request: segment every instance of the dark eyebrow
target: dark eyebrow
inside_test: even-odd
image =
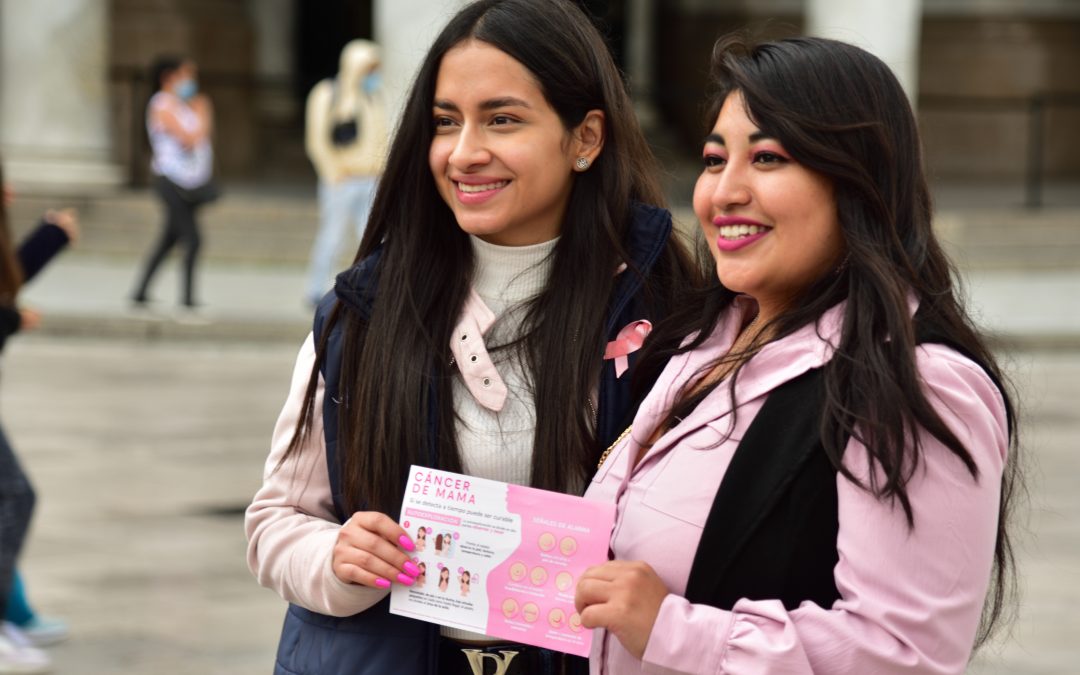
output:
[[[772,136],[761,131],[753,132],[749,137],[749,141],[753,143],[763,140],[770,139],[775,140]],[[715,133],[711,133],[704,139],[704,143],[715,143],[721,145],[726,145],[724,138],[720,135]]]
[[[515,107],[532,108],[527,102],[521,99],[513,97],[501,97],[503,98],[490,99],[481,103],[480,108],[483,110],[489,110],[508,107]]]
[[[502,97],[483,101],[480,105],[480,109],[487,111],[501,108],[512,107],[532,108],[527,102],[521,99],[513,97]],[[460,108],[454,103],[448,100],[440,99],[434,100],[434,107],[440,109],[456,112],[460,112]]]

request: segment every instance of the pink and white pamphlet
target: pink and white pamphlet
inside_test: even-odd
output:
[[[416,544],[412,559],[423,571],[414,586],[393,585],[389,610],[395,614],[586,657],[591,649],[592,631],[583,627],[573,605],[577,579],[588,567],[606,562],[616,506],[578,497],[412,465],[401,512],[401,523]]]

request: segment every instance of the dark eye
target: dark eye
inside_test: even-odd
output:
[[[451,118],[443,116],[439,116],[434,119],[434,126],[437,128],[443,128],[451,126],[455,123]]]
[[[755,163],[768,165],[779,164],[786,162],[786,158],[776,153],[765,151],[755,153],[754,158]]]
[[[703,157],[703,164],[705,168],[715,168],[722,167],[726,162],[725,158],[714,154],[708,154]]]
[[[499,115],[492,118],[492,125],[503,126],[511,124],[516,120],[508,116],[503,115]]]

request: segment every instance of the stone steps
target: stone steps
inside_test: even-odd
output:
[[[962,268],[1015,270],[1034,269],[1067,270],[1080,269],[1080,208],[1029,210],[1014,208],[950,209],[940,211],[935,224],[951,255]],[[312,189],[265,186],[230,188],[227,184],[225,196],[202,213],[206,259],[249,264],[305,265],[317,226],[317,205]],[[156,198],[148,190],[133,190],[98,196],[70,198],[20,195],[10,211],[10,221],[16,237],[26,230],[46,208],[69,205],[79,210],[84,235],[79,248],[88,254],[129,258],[143,256],[159,233],[162,214]],[[673,209],[682,230],[696,230],[696,218],[686,206]],[[342,253],[344,261],[350,258],[356,242],[351,242]]]
[[[226,194],[221,200],[205,208],[201,214],[204,239],[204,253],[207,259],[243,263],[306,263],[317,225],[317,207],[314,197],[244,192]],[[141,257],[159,234],[163,209],[151,192],[142,190],[88,198],[20,197],[11,210],[11,224],[17,235],[36,222],[36,217],[50,207],[71,205],[79,210],[83,236],[78,246],[86,253],[104,256]]]

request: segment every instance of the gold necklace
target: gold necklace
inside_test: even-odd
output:
[[[627,436],[631,431],[633,426],[632,424],[626,428],[617,438],[602,454],[599,460],[597,467],[598,471],[600,469],[614,448],[627,437]]]

